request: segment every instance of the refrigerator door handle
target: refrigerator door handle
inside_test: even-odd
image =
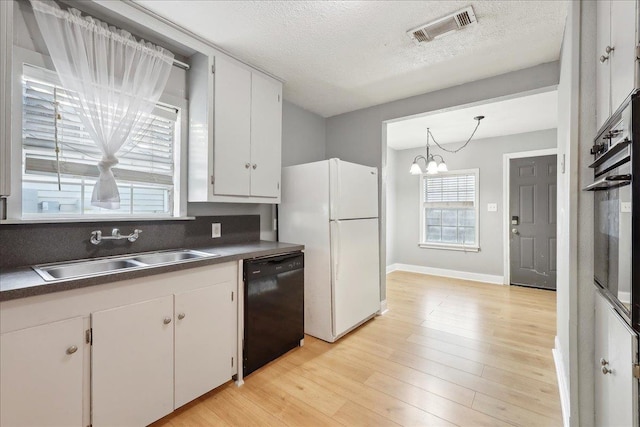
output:
[[[340,256],[340,243],[339,245],[340,239],[340,221],[335,221],[336,227],[336,234],[335,257],[336,261],[335,266],[335,275],[337,281],[337,279],[339,274]]]

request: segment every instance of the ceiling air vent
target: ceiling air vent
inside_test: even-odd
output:
[[[420,26],[407,31],[407,35],[417,44],[430,41],[443,36],[454,31],[461,29],[470,25],[477,24],[477,20],[472,7],[469,7],[453,13],[437,20]]]

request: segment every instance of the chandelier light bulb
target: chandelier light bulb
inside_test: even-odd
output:
[[[445,162],[443,160],[438,166],[437,168],[438,172],[447,172],[448,170],[448,168]]]
[[[421,168],[420,167],[417,162],[415,162],[411,165],[410,172],[413,175],[419,175],[423,173]]]

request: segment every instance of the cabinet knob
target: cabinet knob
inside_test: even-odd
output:
[[[603,366],[601,370],[604,375],[605,375],[609,374],[613,372],[610,368],[609,370],[606,366]]]
[[[610,46],[607,46],[605,49],[605,53],[609,54],[610,53],[615,50],[615,48]]]
[[[76,353],[78,349],[78,347],[74,345],[71,346],[66,349],[66,354],[70,355]]]
[[[185,313],[179,313],[178,315],[178,319],[181,320],[185,318]]]
[[[171,318],[169,317],[165,317],[163,321],[164,324],[167,325],[170,323],[171,323]]]
[[[254,170],[257,168],[257,164],[253,164],[252,167]]]
[[[601,55],[603,56],[600,56],[599,60],[603,65],[609,58],[609,56]]]
[[[608,365],[609,362],[606,359],[602,358],[601,357],[600,362],[601,366],[605,366]]]
[[[245,163],[245,168],[248,169],[250,168],[251,164],[249,163]]]

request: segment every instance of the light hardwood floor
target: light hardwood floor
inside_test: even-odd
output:
[[[477,283],[395,271],[387,276],[388,313],[370,321],[332,345],[308,336],[303,347],[292,351],[246,378],[244,386],[238,388],[232,383],[222,386],[157,422],[153,426],[272,426],[280,425],[303,426],[328,425],[364,426],[418,425],[425,426],[562,426],[562,419],[558,389],[551,350],[556,330],[555,293],[548,291]]]

